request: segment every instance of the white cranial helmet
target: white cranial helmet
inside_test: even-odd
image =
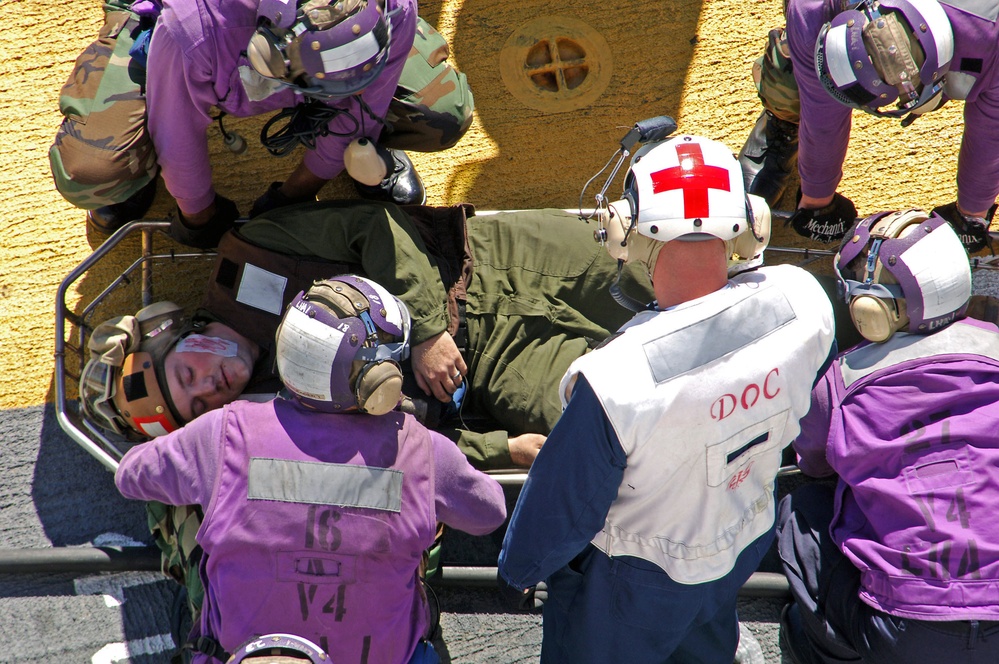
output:
[[[729,148],[720,142],[696,136],[684,135],[659,143],[645,145],[636,153],[626,178],[624,198],[629,201],[637,232],[652,239],[665,242],[680,238],[694,240],[710,236],[728,241],[743,233],[752,220],[752,213],[747,202],[742,169]]]

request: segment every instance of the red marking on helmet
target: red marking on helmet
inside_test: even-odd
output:
[[[177,429],[169,421],[165,415],[160,414],[148,417],[135,417],[133,420],[137,428],[146,436],[152,438],[169,433]]]
[[[681,189],[683,193],[685,219],[709,217],[708,189],[716,189],[730,191],[729,172],[724,168],[705,164],[700,144],[680,144],[676,149],[679,162],[678,166],[651,173],[653,193]]]

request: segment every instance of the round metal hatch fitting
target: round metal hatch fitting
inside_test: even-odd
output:
[[[500,52],[500,71],[503,82],[513,96],[527,106],[536,110],[550,112],[563,112],[575,110],[592,104],[607,88],[612,74],[612,56],[607,42],[596,30],[580,20],[564,16],[553,16],[535,19],[522,25],[510,35]]]

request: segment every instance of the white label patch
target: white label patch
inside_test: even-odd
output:
[[[261,101],[279,92],[283,91],[286,88],[277,80],[264,77],[254,70],[251,66],[241,65],[238,68],[240,78],[249,101],[256,102]]]
[[[185,352],[208,353],[218,356],[225,357],[236,357],[238,350],[238,346],[236,342],[225,339],[197,334],[191,334],[181,340],[176,347],[176,352]]]
[[[282,305],[285,289],[287,285],[287,278],[247,263],[244,268],[241,280],[237,291],[236,300],[241,303],[280,316],[282,313]]]

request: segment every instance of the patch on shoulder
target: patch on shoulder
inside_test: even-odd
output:
[[[645,343],[643,347],[656,384],[660,384],[728,355],[762,338],[796,319],[794,310],[781,289],[773,287],[747,291],[747,296],[709,317]]]

